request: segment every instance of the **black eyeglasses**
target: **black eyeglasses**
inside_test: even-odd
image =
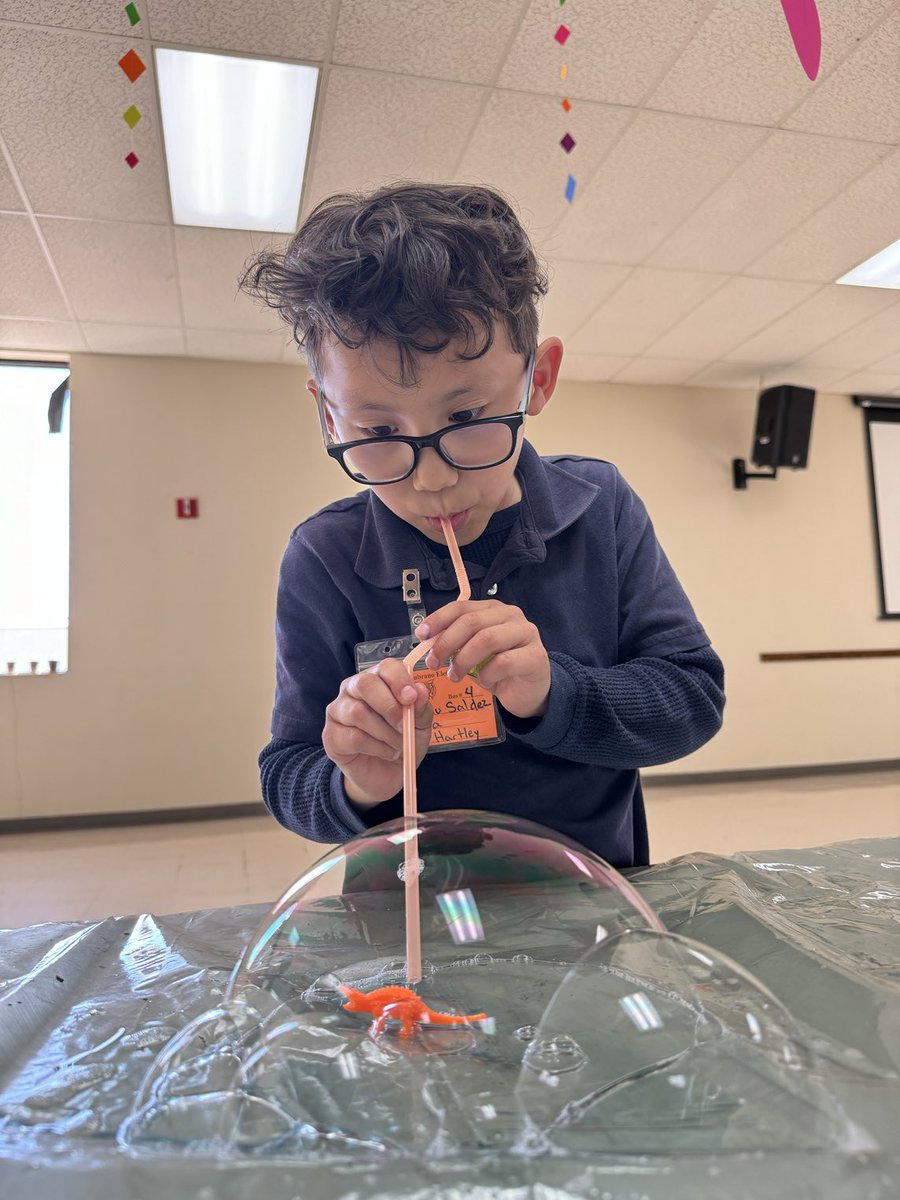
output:
[[[415,471],[422,449],[432,447],[445,463],[458,470],[480,470],[499,465],[508,460],[514,453],[518,431],[523,423],[530,394],[534,367],[534,354],[528,365],[525,390],[517,413],[502,417],[477,419],[462,424],[447,426],[427,437],[416,437],[400,434],[362,439],[334,445],[325,444],[328,455],[335,459],[354,481],[369,485],[375,485],[399,482],[407,478]]]

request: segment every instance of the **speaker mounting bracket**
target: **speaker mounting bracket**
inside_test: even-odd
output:
[[[734,458],[732,462],[734,488],[740,490],[747,489],[747,479],[767,479],[772,480],[777,477],[777,467],[772,468],[771,472],[748,472],[746,468],[746,460],[742,458]]]

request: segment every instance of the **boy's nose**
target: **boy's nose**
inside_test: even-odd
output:
[[[443,460],[433,447],[426,447],[420,451],[417,465],[412,476],[413,485],[417,490],[426,491],[439,491],[455,481],[458,475],[456,470]]]

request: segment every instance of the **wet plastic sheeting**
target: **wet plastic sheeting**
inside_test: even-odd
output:
[[[435,994],[504,1015],[500,1031],[434,1056],[427,1081],[414,1053],[367,1036],[365,1019],[334,1015],[318,993],[287,1021],[277,991],[228,992],[232,969],[269,907],[255,906],[162,917],[146,915],[78,925],[44,925],[0,935],[0,1197],[11,1198],[230,1198],[451,1197],[625,1200],[790,1196],[888,1199],[900,1191],[900,843],[884,841],[721,858],[698,854],[630,874],[630,881],[675,938],[635,922],[566,964],[503,960],[504,921],[492,925],[495,955]],[[165,1094],[136,1105],[165,1049]],[[502,1038],[521,1045],[521,1069],[510,1082],[500,1070],[510,1053]],[[131,1141],[120,1133],[137,1111],[147,1123]],[[309,1130],[339,1130],[340,1145],[309,1138]],[[216,1161],[224,1130],[235,1153],[229,1161]],[[534,1146],[510,1145],[511,1136],[534,1138]],[[515,1017],[540,1010],[530,1027]],[[533,990],[514,989],[513,973]],[[528,920],[539,934],[541,913]]]

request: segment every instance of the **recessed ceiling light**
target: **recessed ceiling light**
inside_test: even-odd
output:
[[[900,289],[900,239],[862,263],[838,279],[836,283],[870,287]]]
[[[319,72],[317,68],[277,61],[157,48],[155,54],[173,217],[176,224],[289,233],[296,227]]]

